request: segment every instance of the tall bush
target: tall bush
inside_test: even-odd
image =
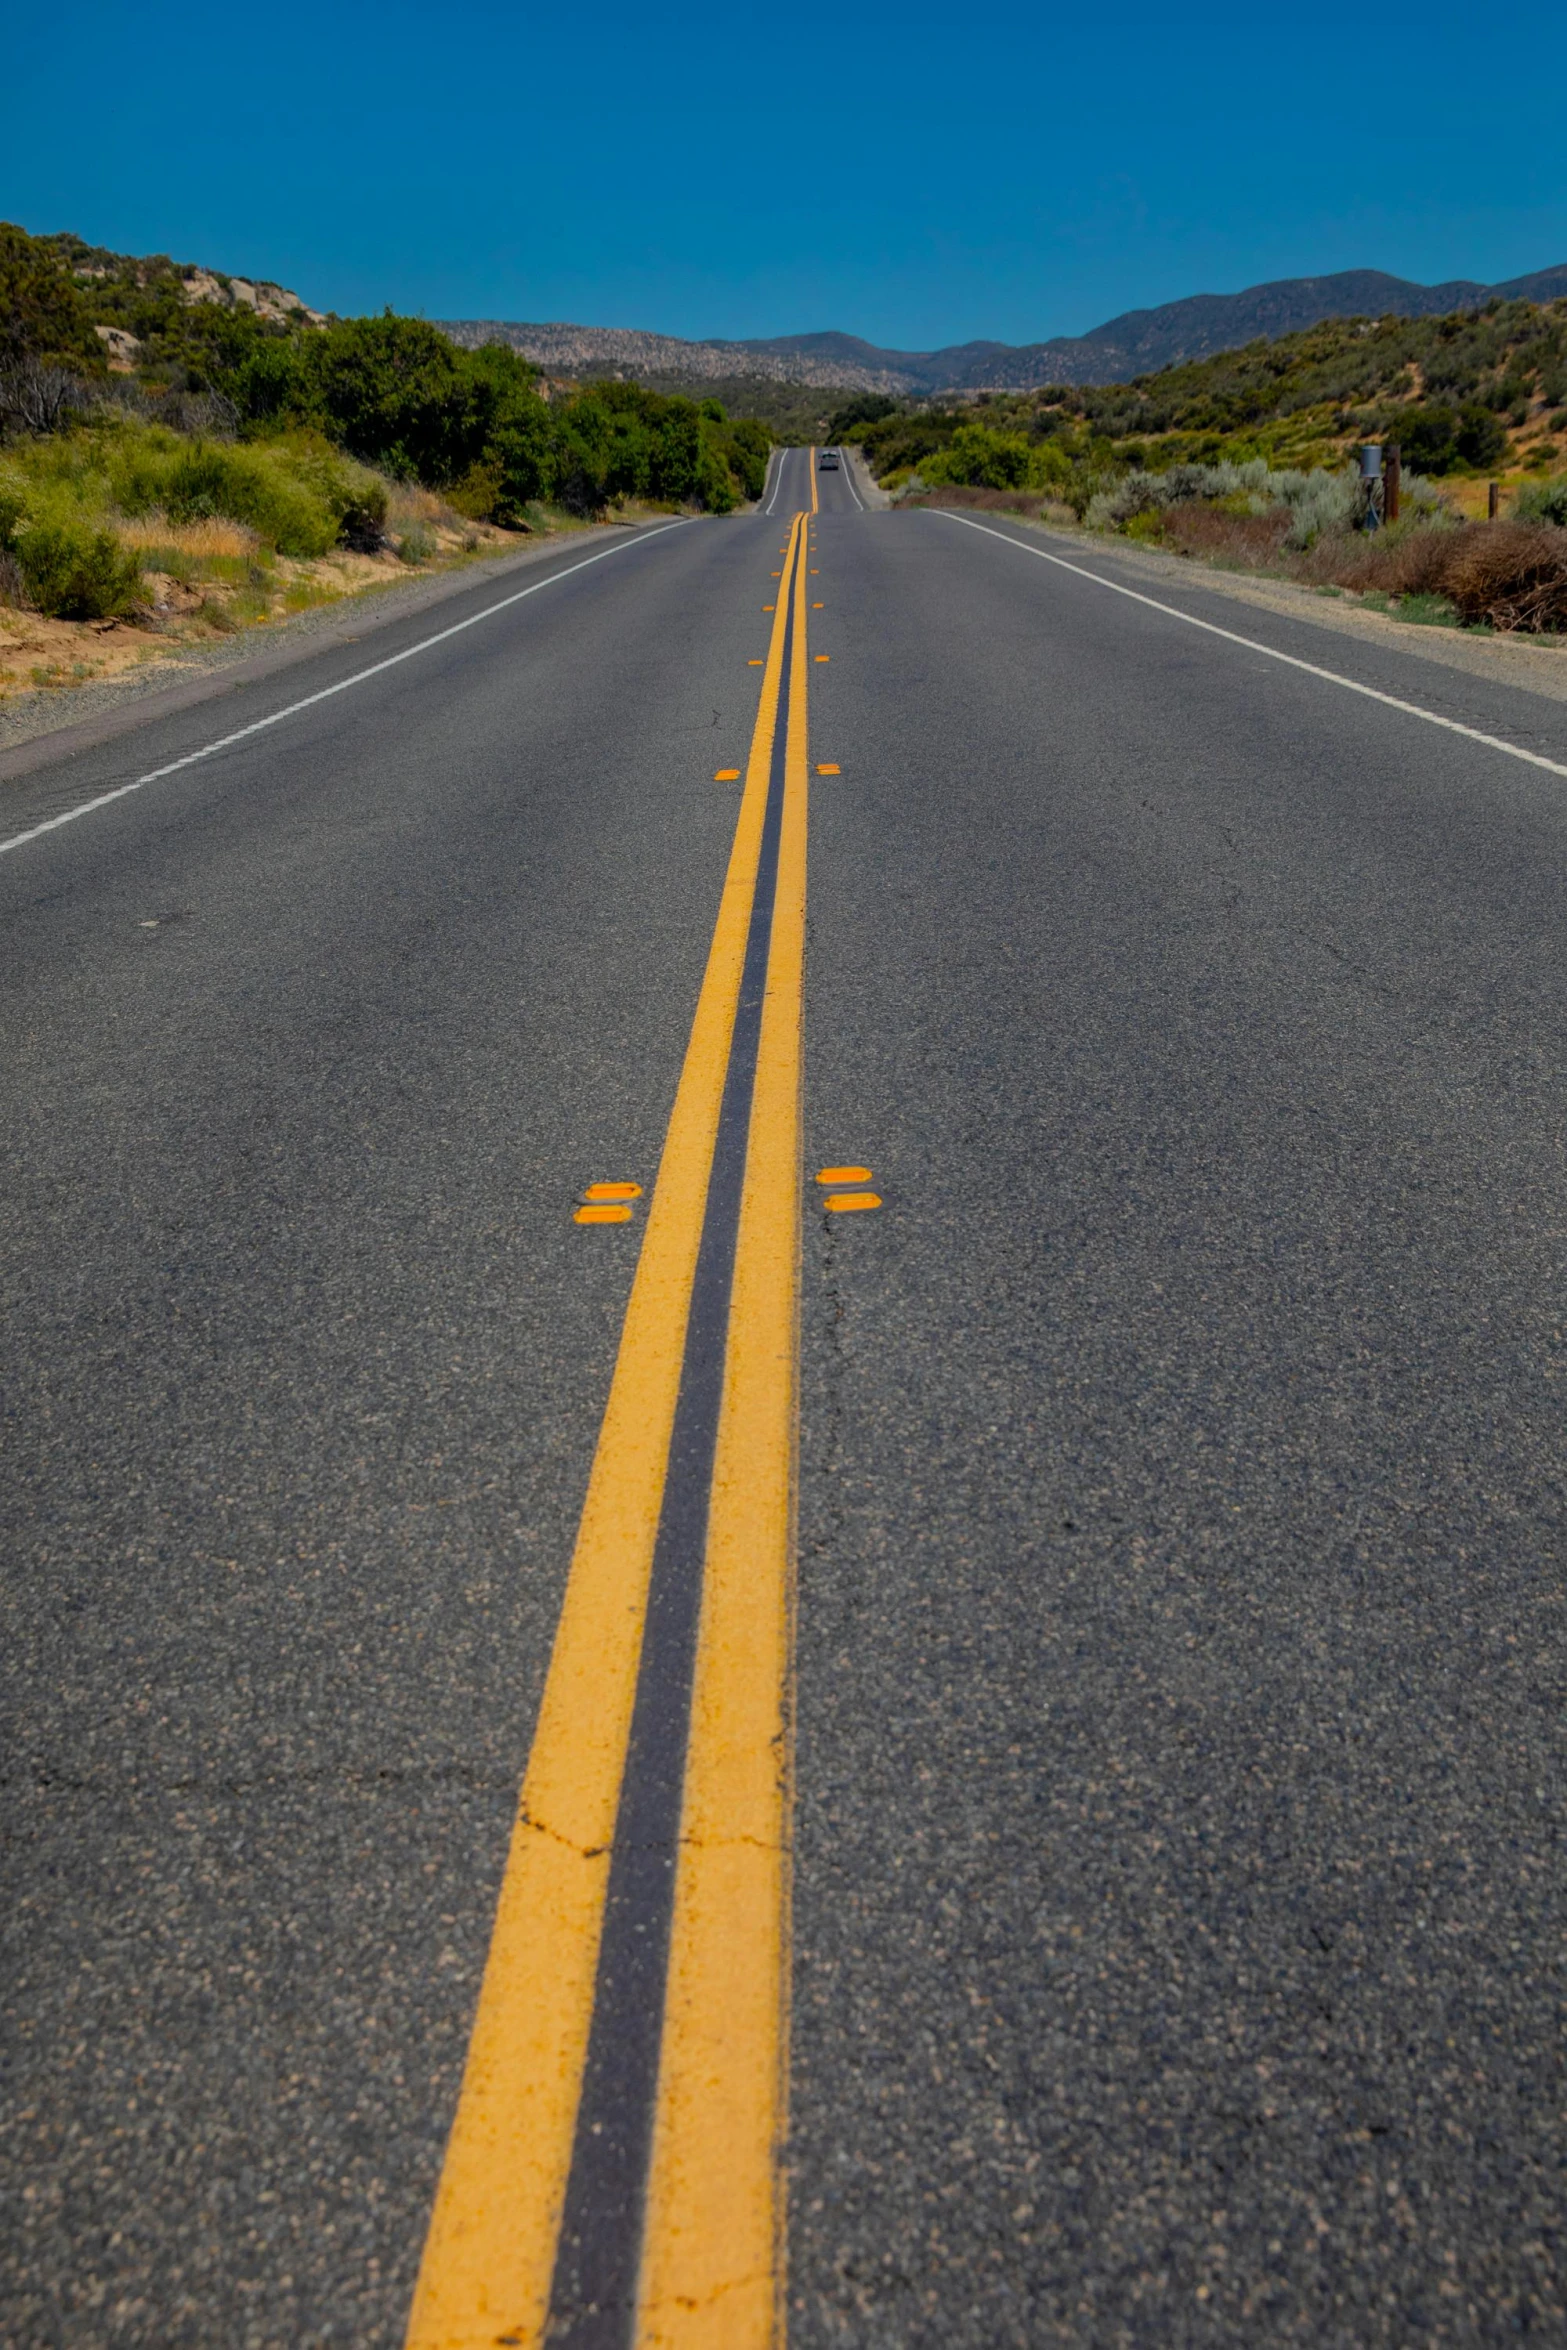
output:
[[[104,352],[80,293],[60,261],[41,240],[35,239],[15,224],[0,222],[0,366],[11,367],[27,359],[98,377],[107,370]]]

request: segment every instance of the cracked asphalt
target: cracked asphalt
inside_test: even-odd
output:
[[[1452,2345],[1564,2339],[1563,1511],[1567,782],[1197,630],[932,513],[856,514],[839,483],[824,487],[811,682],[812,815],[806,1031],[808,1160],[872,1166],[882,1212],[805,1224],[789,2302],[797,2346]],[[733,518],[650,537],[397,668],[0,858],[4,971],[4,1807],[0,2339],[28,2346],[395,2344],[402,2334],[639,1229],[572,1226],[580,1186],[654,1172],[717,904],[752,716],[776,519]],[[1075,542],[1059,552],[1244,634],[1567,763],[1560,703],[1139,573]],[[0,805],[0,838],[210,741],[214,716],[194,708],[40,770]],[[364,667],[370,639],[249,686],[240,724]],[[374,659],[431,632],[412,614],[377,633]],[[482,580],[442,606],[441,625],[496,598]]]

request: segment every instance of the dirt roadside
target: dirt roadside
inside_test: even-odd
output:
[[[482,552],[442,572],[387,578],[383,573],[293,617],[258,624],[238,634],[200,643],[179,643],[113,675],[27,693],[0,705],[0,784],[23,777],[52,760],[117,737],[158,715],[225,695],[241,685],[265,678],[334,644],[351,643],[486,581],[499,582],[569,548],[584,548],[668,521],[661,516],[633,524],[614,523],[543,534],[497,553]]]
[[[974,518],[1015,526],[1052,544],[1052,551],[1090,570],[1101,560],[1112,572],[1134,576],[1153,594],[1160,589],[1198,588],[1336,633],[1382,645],[1426,661],[1560,700],[1567,700],[1567,646],[1511,635],[1492,635],[1400,620],[1365,608],[1347,597],[1291,582],[1228,571],[1184,557],[1024,517],[998,514]]]

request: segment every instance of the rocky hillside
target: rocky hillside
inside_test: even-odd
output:
[[[273,282],[228,275],[191,262],[175,263],[165,256],[137,257],[94,246],[69,231],[36,239],[37,244],[53,252],[85,293],[96,297],[96,306],[107,309],[122,301],[168,288],[182,302],[250,312],[267,322],[324,324],[326,314],[307,306],[296,293]],[[124,328],[99,322],[99,331],[109,341]]]
[[[572,376],[608,374],[694,383],[744,376],[818,387],[876,392],[900,398],[978,391],[1023,391],[1045,384],[1114,384],[1174,364],[1305,329],[1331,318],[1357,316],[1422,318],[1480,308],[1495,298],[1546,302],[1567,294],[1566,264],[1493,286],[1460,280],[1429,287],[1370,270],[1272,282],[1232,295],[1203,295],[1118,316],[1085,335],[1019,347],[983,340],[923,353],[884,349],[837,331],[748,341],[693,342],[636,330],[485,320],[439,322],[454,341],[471,348],[493,341],[504,342],[553,373]]]

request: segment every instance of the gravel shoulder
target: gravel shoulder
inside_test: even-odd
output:
[[[1199,587],[1241,603],[1488,680],[1567,702],[1567,648],[1510,636],[1495,637],[1397,620],[1293,582],[1239,574],[1174,555],[1011,516],[1004,519],[1048,541],[1069,559],[1093,567],[1103,565],[1144,582],[1152,593],[1159,587]]]
[[[502,580],[577,545],[623,533],[627,524],[607,524],[542,535],[496,557],[479,556],[443,572],[370,589],[227,639],[182,647],[175,653],[99,683],[38,691],[0,709],[0,785],[55,759],[111,739],[164,714],[223,695],[239,685],[262,679],[333,646],[353,642],[470,589],[486,579]]]

